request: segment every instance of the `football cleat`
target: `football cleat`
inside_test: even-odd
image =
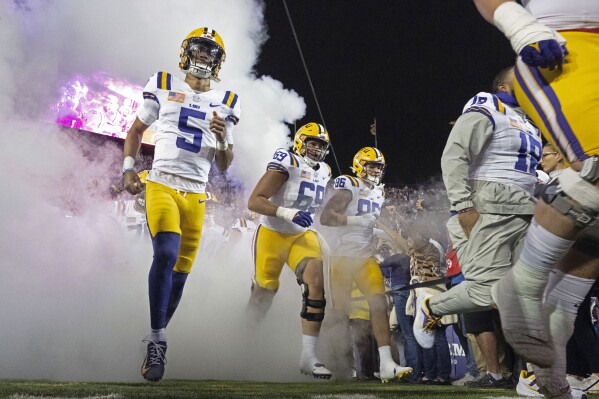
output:
[[[167,348],[167,343],[164,341],[160,341],[156,342],[151,340],[145,340],[142,342],[147,342],[147,353],[141,368],[141,373],[144,378],[149,381],[159,381],[163,378],[166,361],[165,355]]]
[[[537,378],[537,383],[539,387],[539,393],[541,393],[548,398],[563,399],[587,399],[587,394],[581,389],[577,389],[574,387],[570,386],[567,376],[563,373],[564,369],[560,372],[559,368],[542,368],[534,366],[535,373]]]
[[[593,375],[583,379],[577,379],[576,377],[568,375],[566,378],[573,391],[576,390],[580,390],[586,392],[599,392],[599,379],[597,376]]]
[[[427,349],[432,348],[434,344],[434,337],[435,333],[434,330],[440,326],[441,317],[433,315],[429,308],[429,300],[433,296],[425,291],[417,296],[416,300],[415,315],[413,330],[416,339],[422,348]]]
[[[468,373],[466,373],[461,379],[453,381],[452,382],[451,384],[455,386],[464,386],[466,382],[476,381],[482,378],[484,376],[482,375],[477,376],[479,377],[474,377],[474,376]]]
[[[402,379],[409,376],[412,372],[412,367],[403,367],[392,362],[383,365],[382,363],[380,366],[380,371],[377,376],[375,372],[376,377],[381,379],[382,382],[385,383],[393,379]]]
[[[305,359],[301,359],[300,364],[300,370],[301,374],[310,375],[316,379],[330,379],[332,375],[331,371],[326,368],[318,359],[314,358],[307,358]]]
[[[521,370],[519,380],[516,389],[517,393],[521,396],[534,397],[543,397],[544,395],[539,392],[539,387],[537,383],[536,378],[533,372],[529,372],[526,370]]]
[[[510,378],[506,378],[496,379],[489,373],[479,379],[474,381],[467,382],[463,385],[469,388],[479,388],[502,389],[513,389],[513,385]]]

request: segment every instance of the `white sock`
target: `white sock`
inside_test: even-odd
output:
[[[316,336],[302,335],[302,356],[308,356],[316,359],[316,355],[315,351],[318,340],[318,336]]]
[[[153,329],[151,330],[150,339],[155,342],[157,342],[161,341],[166,342],[165,329],[166,328],[162,328],[162,329],[155,330]]]
[[[579,307],[594,284],[596,279],[591,279],[573,276],[560,271],[556,271],[551,274],[546,293],[546,304],[557,308],[567,313],[573,314],[575,319],[578,312]]]
[[[389,345],[387,345],[378,348],[380,360],[380,365],[390,362],[394,362],[391,353],[391,349]]]
[[[525,263],[530,268],[534,268],[541,272],[548,273],[552,270],[555,264],[572,245],[574,241],[564,239],[550,232],[543,227],[533,218],[532,222],[527,231],[527,234],[519,260]]]

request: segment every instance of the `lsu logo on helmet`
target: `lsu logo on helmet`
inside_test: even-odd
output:
[[[218,74],[226,56],[224,43],[221,37],[215,30],[205,27],[201,27],[190,32],[181,44],[181,49],[179,67],[184,73],[189,73],[198,78],[210,78],[218,82],[219,81]]]
[[[298,155],[304,157],[304,159],[308,158],[315,162],[319,162],[323,161],[327,154],[330,141],[329,135],[326,129],[322,125],[310,122],[304,125],[297,131],[294,137],[294,152]],[[307,140],[316,140],[322,143],[322,148],[308,151],[307,144]]]
[[[385,158],[381,151],[374,147],[364,147],[357,152],[354,156],[352,170],[357,176],[374,184],[377,185],[381,183],[383,178],[386,166]]]

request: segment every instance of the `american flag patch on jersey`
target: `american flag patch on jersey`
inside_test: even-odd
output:
[[[524,131],[526,130],[522,123],[521,124],[518,120],[511,118],[509,118],[510,124],[513,127],[520,130]]]
[[[168,96],[168,101],[180,102],[180,103],[184,102],[185,96],[185,94],[183,93],[173,91],[169,91]]]
[[[303,178],[310,179],[312,175],[312,173],[308,171],[302,170],[300,174],[300,177]]]

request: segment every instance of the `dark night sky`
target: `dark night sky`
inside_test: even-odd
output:
[[[368,132],[372,117],[377,116],[378,146],[386,156],[388,166],[385,180],[388,184],[421,183],[431,177],[440,175],[440,157],[451,127],[449,123],[460,115],[466,101],[480,91],[489,91],[494,74],[513,63],[515,56],[503,35],[480,17],[472,1],[463,0],[400,1],[286,0],[342,172],[349,173],[352,157],[361,147],[374,145],[374,138]],[[269,75],[282,82],[286,88],[295,90],[305,99],[307,106],[306,116],[297,122],[297,127],[310,121],[321,122],[284,7],[282,0],[267,0],[265,14],[269,38],[264,46],[257,68],[258,75]],[[331,153],[327,158],[336,176],[338,171]]]

